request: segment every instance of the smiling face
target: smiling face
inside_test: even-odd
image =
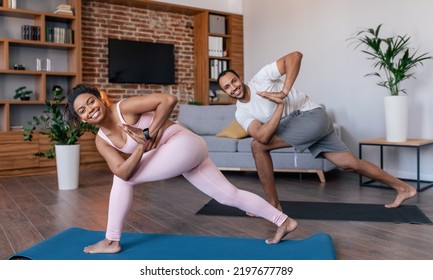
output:
[[[224,76],[220,77],[219,81],[219,85],[222,90],[231,97],[240,100],[244,99],[246,94],[246,87],[240,78],[233,73],[231,72],[227,72]]]
[[[106,111],[106,107],[103,101],[92,94],[88,93],[83,93],[78,95],[73,103],[73,107],[76,113],[83,123],[84,122],[91,124],[98,125],[102,121],[105,115]]]

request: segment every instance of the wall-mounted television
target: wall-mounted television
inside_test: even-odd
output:
[[[129,83],[152,84],[175,84],[175,69],[174,44],[168,44],[126,40],[108,39],[109,83]]]

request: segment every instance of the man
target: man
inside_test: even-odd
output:
[[[352,171],[388,185],[397,191],[396,199],[391,203],[385,205],[388,209],[397,207],[406,200],[416,195],[416,189],[382,170],[377,166],[367,161],[356,158],[336,135],[331,120],[323,108],[302,92],[296,90],[293,85],[298,75],[303,55],[299,52],[295,51],[284,56],[262,68],[247,85],[243,82],[235,71],[229,70],[222,72],[218,78],[218,83],[222,90],[237,101],[236,119],[247,132],[254,138],[251,145],[259,178],[263,186],[267,200],[277,208],[281,209],[275,185],[272,159],[270,155],[271,150],[293,146],[298,153],[308,148],[314,157],[323,157],[342,169]]]

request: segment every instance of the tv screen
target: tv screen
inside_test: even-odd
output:
[[[175,84],[174,52],[174,44],[168,44],[124,40],[108,39],[109,82],[114,83],[129,83],[152,84]]]

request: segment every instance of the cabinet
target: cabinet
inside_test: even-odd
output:
[[[9,1],[4,0],[0,8],[0,61],[0,132],[8,132],[12,130],[20,130],[32,116],[43,112],[45,99],[50,98],[51,90],[54,85],[61,85],[67,92],[75,84],[81,81],[81,0],[36,1],[26,0],[16,1],[16,8],[10,8]],[[13,96],[17,88],[23,86],[32,92],[30,101],[13,100]],[[72,6],[74,15],[62,14],[54,14],[57,5],[66,3]],[[37,59],[47,59],[51,60],[51,71],[37,70]],[[64,38],[62,29],[71,34],[66,44],[62,39],[51,42],[52,30],[56,30],[55,38]],[[33,26],[35,31],[30,37],[24,26]],[[17,70],[20,66],[24,66],[25,70]]]
[[[199,102],[205,105],[222,104],[231,104],[235,101],[224,94],[217,96],[217,99],[210,99],[210,96],[215,94],[220,89],[217,83],[217,75],[224,67],[218,68],[219,66],[224,65],[228,68],[235,70],[243,79],[243,17],[238,15],[219,13],[215,13],[208,11],[204,11],[194,15],[194,34],[195,42],[194,46],[195,58],[195,82],[194,101]],[[221,28],[212,28],[210,22],[214,23],[211,17],[224,20],[224,32],[212,33],[216,30],[221,30]],[[218,48],[215,53],[212,46],[212,41],[217,41],[219,45],[223,49]],[[214,72],[215,67],[218,69]]]

